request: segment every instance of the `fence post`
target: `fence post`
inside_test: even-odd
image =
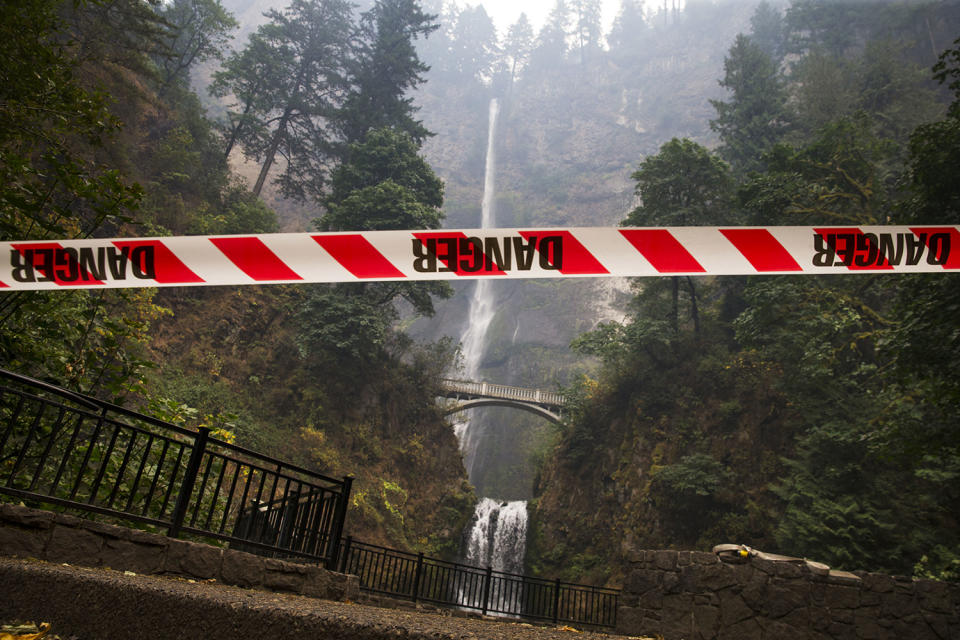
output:
[[[491,590],[492,574],[492,566],[487,566],[485,573],[483,593],[483,601],[482,614],[485,615],[488,613],[490,590]]]
[[[345,573],[349,563],[349,559],[353,540],[352,536],[347,536],[345,540],[343,552],[338,564],[337,570],[341,573]]]
[[[421,551],[418,555],[413,588],[413,602],[417,602],[418,598],[422,574],[424,555]]]
[[[195,437],[192,450],[172,515],[172,521],[167,535],[174,538],[178,537],[188,508],[191,496],[210,432],[210,427],[200,427]]]
[[[329,570],[336,570],[338,565],[339,548],[345,521],[352,486],[353,478],[349,476],[344,476],[342,487],[335,510],[333,528],[329,542],[329,553],[326,565]]]
[[[554,596],[553,619],[554,624],[558,623],[559,619],[560,591],[560,582],[559,578],[555,580],[554,589]]]

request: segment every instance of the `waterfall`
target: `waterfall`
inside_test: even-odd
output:
[[[465,537],[465,558],[467,563],[479,566],[490,566],[496,570],[517,573],[522,571],[526,543],[527,521],[527,501],[505,501],[484,497],[477,504],[470,531]],[[469,306],[468,325],[461,338],[466,379],[478,381],[480,365],[486,345],[486,334],[495,314],[494,297],[489,278],[479,278],[476,282]],[[495,131],[499,108],[497,100],[492,98],[489,108],[489,114],[481,226],[487,228],[495,225]],[[483,427],[474,421],[468,420],[455,427],[468,476],[472,478]]]
[[[473,294],[469,306],[467,328],[461,338],[462,352],[465,369],[464,375],[469,380],[477,380],[486,342],[486,334],[494,316],[494,298],[489,278],[481,278],[476,280]],[[494,201],[495,193],[495,130],[499,107],[498,102],[495,98],[490,101],[483,197],[482,201],[481,228],[493,227],[495,223]],[[478,434],[476,429],[470,429],[472,423],[468,420],[457,425],[455,429],[464,457],[464,462],[468,475],[472,475],[473,466],[476,460]]]
[[[527,516],[526,501],[516,501],[504,502],[483,497],[478,504],[474,516],[474,522],[467,540],[466,563],[479,566],[491,566],[494,570],[512,573],[522,573],[527,525]]]

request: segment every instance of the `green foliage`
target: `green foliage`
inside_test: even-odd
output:
[[[708,454],[693,454],[682,458],[675,464],[651,469],[652,487],[657,505],[669,520],[668,526],[680,536],[688,539],[694,538],[717,516],[713,513],[719,506],[718,493],[725,483],[729,481],[730,474],[722,464]]]
[[[679,501],[697,498],[708,498],[715,495],[728,475],[722,465],[710,456],[705,454],[695,454],[690,456],[685,456],[676,464],[658,468],[654,474],[655,481],[662,485],[664,491],[667,495],[666,499],[674,498]]]
[[[284,196],[305,201],[320,198],[324,192],[327,169],[334,154],[334,142],[328,134],[328,127],[348,86],[346,76],[353,25],[350,4],[341,0],[295,0],[283,11],[272,10],[266,14],[270,22],[261,26],[251,38],[247,47],[233,55],[217,75],[213,91],[218,95],[233,95],[237,100],[231,107],[231,120],[228,146],[241,144],[247,157],[257,160],[262,165],[252,192],[259,195],[278,154],[286,160],[285,168],[276,179]]]
[[[321,371],[332,366],[345,374],[350,372],[336,365],[350,363],[355,375],[361,373],[365,367],[379,359],[388,337],[390,324],[393,319],[392,308],[378,303],[365,294],[364,289],[355,285],[314,286],[306,303],[300,312],[301,326],[297,342],[301,357],[309,360],[312,366]]]
[[[632,549],[737,541],[791,555],[803,555],[838,567],[957,579],[960,446],[955,427],[960,403],[957,287],[952,275],[725,278],[688,288],[681,279],[643,281],[625,322],[604,324],[574,341],[574,349],[604,361],[596,386],[574,388],[575,407],[554,455],[545,461],[538,501],[538,540],[558,539],[557,548],[536,550],[539,562],[561,566],[597,552],[613,567]],[[930,9],[891,3],[870,11],[850,3],[794,2],[786,18],[788,65],[758,64],[763,73],[743,74],[757,48],[748,38],[737,39],[728,61],[726,81],[757,100],[775,98],[759,120],[737,119],[735,99],[722,111],[730,130],[720,132],[726,154],[740,135],[744,157],[725,156],[735,168],[737,184],[692,143],[670,142],[634,175],[641,204],[626,221],[630,225],[727,224],[714,215],[726,209],[750,225],[954,224],[958,218],[960,195],[950,168],[960,163],[956,103],[940,121],[929,122],[944,111],[926,79],[917,74],[918,51],[905,35]],[[934,69],[938,79],[960,96],[958,41]],[[589,487],[587,501],[563,491],[573,477]],[[700,177],[682,159],[720,179],[715,188]],[[766,90],[751,89],[750,77],[769,80]],[[588,526],[603,531],[595,539],[578,531]],[[622,540],[621,549],[604,548],[610,538]],[[697,301],[700,331],[691,310]],[[676,313],[690,304],[691,314]]]
[[[507,65],[510,71],[510,83],[514,82],[518,74],[522,73],[528,63],[533,46],[534,36],[532,27],[525,13],[521,13],[516,22],[510,26],[504,40],[503,50],[508,59]]]
[[[49,379],[69,388],[89,393],[100,391],[109,399],[116,401],[133,392],[137,393],[145,391],[142,378],[145,368],[152,366],[146,354],[146,346],[149,342],[151,325],[170,310],[153,303],[155,291],[148,289],[135,290],[54,292],[26,292],[6,296],[0,302],[4,314],[0,334],[0,356],[5,368],[43,379]]]
[[[420,121],[413,118],[416,109],[410,94],[424,81],[422,76],[429,68],[420,60],[415,47],[415,40],[426,37],[439,27],[431,21],[436,17],[424,13],[416,0],[379,0],[361,17],[359,50],[352,63],[352,89],[338,117],[347,143],[362,141],[370,130],[392,127],[407,134],[419,145],[430,134]]]
[[[711,104],[717,112],[717,118],[710,122],[711,128],[719,134],[722,142],[720,153],[738,172],[747,173],[764,169],[763,155],[788,132],[791,117],[786,108],[787,96],[774,59],[758,45],[753,43],[749,38],[741,34],[737,38],[724,62],[725,76],[719,83],[731,92],[730,102],[711,100]]]
[[[894,180],[892,162],[898,149],[890,142],[876,137],[871,131],[871,119],[862,113],[855,117],[838,119],[826,126],[803,148],[795,150],[783,145],[774,148],[768,158],[769,168],[765,174],[755,176],[740,188],[739,200],[751,212],[750,221],[755,224],[871,224],[882,220],[889,206]]]
[[[751,27],[750,40],[756,45],[775,62],[779,61],[782,57],[784,42],[784,29],[783,20],[779,10],[775,8],[765,0],[761,0],[750,19]]]
[[[170,33],[165,52],[157,60],[161,76],[161,87],[167,87],[175,82],[188,83],[190,70],[194,65],[211,59],[222,60],[223,55],[222,51],[232,39],[231,31],[239,26],[233,16],[220,4],[219,0],[174,0],[161,8],[160,15],[170,26]]]
[[[435,228],[439,225],[442,215],[439,209],[443,203],[443,184],[422,156],[418,154],[418,144],[410,136],[395,129],[382,128],[370,131],[362,141],[350,145],[348,152],[349,161],[339,165],[333,172],[331,178],[331,194],[326,198],[328,207],[334,207],[360,190],[374,188],[388,184],[390,189],[396,188],[404,190],[404,198],[422,208],[422,219],[415,222],[419,226],[403,227],[410,222],[402,218],[391,221],[388,215],[383,215],[383,221],[378,223],[368,222],[366,216],[329,213],[319,221],[320,227],[333,230],[418,229]]]
[[[636,193],[643,203],[631,212],[622,223],[628,226],[682,226],[696,224],[715,224],[732,221],[729,209],[732,183],[727,166],[704,147],[688,139],[674,139],[662,145],[658,154],[646,158],[632,177],[637,182]]]
[[[36,239],[85,236],[106,225],[115,228],[129,219],[129,210],[136,207],[143,193],[140,187],[130,184],[114,169],[104,165],[98,158],[99,151],[120,125],[107,109],[107,95],[82,86],[75,77],[79,65],[64,42],[66,27],[55,12],[60,3],[44,0],[21,0],[6,7],[3,23],[0,27],[0,119],[5,124],[0,129],[0,230],[4,239]]]

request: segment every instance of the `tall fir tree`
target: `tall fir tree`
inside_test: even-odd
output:
[[[343,101],[349,87],[347,76],[352,47],[353,28],[351,6],[346,0],[293,0],[283,12],[272,10],[266,14],[270,22],[260,27],[248,46],[229,59],[214,84],[223,95],[233,93],[242,112],[233,131],[235,141],[243,147],[245,155],[260,162],[260,170],[253,189],[255,195],[261,192],[278,156],[282,156],[286,163],[277,180],[284,196],[305,201],[322,197],[328,167],[335,150],[335,140],[331,134],[330,125]]]
[[[190,71],[194,65],[211,59],[222,60],[224,49],[232,39],[232,31],[238,27],[237,21],[222,5],[218,0],[174,0],[161,8],[160,14],[171,26],[171,32],[167,44],[167,50],[164,55],[156,56],[161,77],[160,86],[165,89],[177,83],[188,84]]]
[[[638,54],[643,44],[643,35],[649,28],[644,15],[642,4],[637,0],[622,0],[620,9],[613,23],[607,38],[611,53],[616,57],[628,60]]]
[[[536,45],[531,56],[531,66],[542,71],[555,70],[561,68],[569,50],[568,39],[572,16],[570,7],[566,0],[556,0],[543,26],[537,36]]]
[[[788,117],[786,93],[776,65],[768,54],[743,34],[739,33],[724,62],[725,76],[719,83],[731,92],[730,101],[710,100],[718,117],[710,122],[711,128],[719,134],[721,141],[720,154],[739,174],[762,170],[765,165],[763,157],[783,136],[788,129]]]
[[[439,27],[433,20],[437,17],[424,13],[416,0],[377,0],[373,8],[361,17],[359,52],[351,62],[351,90],[338,117],[345,144],[362,141],[368,131],[388,126],[404,132],[420,145],[429,133],[422,123],[413,117],[416,111],[411,94],[423,81],[423,74],[430,68],[420,60],[416,50],[416,40],[427,37]]]
[[[518,76],[527,66],[534,43],[534,33],[526,13],[521,13],[516,22],[510,26],[504,40],[503,51],[508,60],[511,87]]]
[[[691,140],[674,138],[662,146],[658,154],[646,158],[632,177],[636,182],[636,193],[641,202],[622,223],[629,226],[679,226],[713,224],[731,221],[732,180],[727,166],[705,148]],[[680,278],[672,277],[672,287],[670,323],[675,333],[679,330],[680,320],[679,310]],[[700,324],[696,288],[692,279],[685,278],[690,300],[690,315],[695,331],[699,332]]]

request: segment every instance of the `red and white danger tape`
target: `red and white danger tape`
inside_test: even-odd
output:
[[[0,260],[0,290],[226,285],[393,280],[449,280],[469,278],[543,278],[625,276],[939,272],[960,270],[960,230],[957,226],[867,226],[859,227],[784,227],[742,228],[704,227],[638,228],[506,229],[310,233],[5,242],[0,247],[9,260]]]

